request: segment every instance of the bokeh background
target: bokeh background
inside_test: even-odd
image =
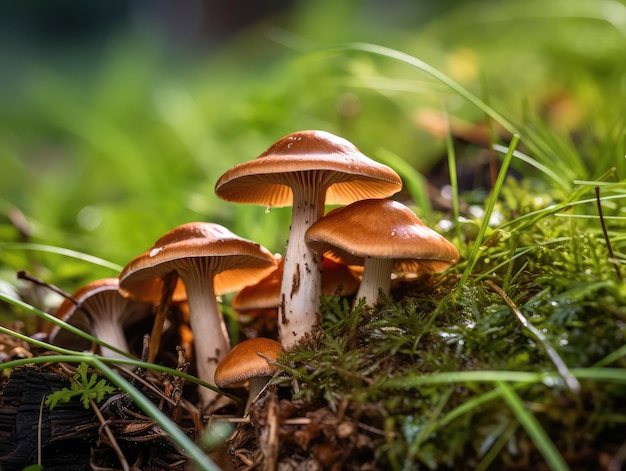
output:
[[[532,133],[540,148],[556,161],[576,149],[578,166],[559,170],[570,179],[592,179],[606,169],[597,162],[612,162],[623,171],[626,98],[626,7],[621,0],[476,1],[370,0],[179,1],[116,0],[100,2],[30,0],[0,3],[0,278],[3,291],[14,292],[40,308],[59,300],[15,279],[15,271],[22,268],[70,292],[88,280],[117,274],[115,269],[151,246],[159,236],[176,225],[195,220],[215,221],[280,253],[285,248],[290,209],[250,207],[223,202],[213,194],[214,182],[231,166],[256,157],[278,138],[300,129],[323,129],[350,139],[368,156],[396,167],[406,180],[422,178],[436,189],[446,184],[444,137],[433,130],[442,111],[463,122],[488,123],[482,111],[432,77],[403,62],[346,48],[351,43],[369,43],[400,51],[435,67],[493,107],[526,134]],[[111,266],[61,254],[35,244],[67,249],[106,260]],[[430,206],[414,193],[418,215],[434,221],[441,209]],[[479,191],[483,185],[470,170],[462,191]],[[457,159],[477,158],[472,142],[459,147]],[[537,172],[518,161],[515,170],[531,181]],[[536,179],[537,191],[568,192]]]

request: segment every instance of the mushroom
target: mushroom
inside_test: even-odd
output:
[[[321,258],[316,256],[304,243],[304,234],[309,227],[324,214],[324,204],[347,204],[361,199],[387,197],[399,191],[403,185],[400,177],[390,168],[372,160],[364,155],[350,142],[327,132],[310,130],[292,133],[280,139],[254,160],[237,165],[221,176],[215,186],[216,195],[227,201],[264,205],[268,208],[292,205],[291,229],[285,255],[284,275],[282,279],[278,329],[280,340],[284,348],[289,349],[313,331],[320,324],[319,299],[321,284]]]
[[[217,386],[222,388],[242,386],[247,380],[249,384],[249,394],[244,413],[246,415],[251,404],[278,369],[274,364],[282,350],[281,344],[274,340],[261,337],[246,340],[236,345],[220,362],[215,372],[215,381]]]
[[[119,275],[121,292],[126,294],[143,290],[146,283],[151,283],[153,278],[163,278],[173,271],[177,272],[186,289],[190,326],[194,336],[194,345],[198,378],[213,384],[216,364],[230,351],[230,341],[222,315],[218,307],[216,295],[235,291],[267,275],[275,266],[275,259],[268,250],[258,244],[239,237],[221,225],[203,222],[195,222],[177,226],[157,240],[151,249],[132,260]],[[216,393],[206,388],[200,388],[201,406],[206,406],[216,398]]]
[[[379,290],[389,295],[392,271],[415,272],[419,271],[438,272],[444,270],[458,261],[459,255],[458,250],[442,236],[428,227],[407,207],[396,201],[380,199],[370,199],[356,202],[344,207],[334,209],[310,227],[306,234],[306,243],[317,253],[336,261],[350,265],[362,265],[364,269],[361,285],[355,299],[355,305],[364,297],[369,307],[377,301]]]
[[[90,333],[95,337],[112,346],[124,352],[129,353],[129,348],[124,331],[124,327],[152,315],[152,304],[122,297],[119,291],[118,278],[104,278],[87,283],[74,292],[71,299],[65,299],[55,313],[56,317],[75,327]],[[77,350],[86,350],[91,348],[91,343],[56,325],[49,334],[49,341],[54,345]],[[126,358],[125,356],[104,346],[100,346],[101,355],[114,358]]]

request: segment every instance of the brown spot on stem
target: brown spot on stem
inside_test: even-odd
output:
[[[291,299],[299,290],[300,282],[300,264],[296,264],[296,270],[293,277],[292,283],[292,287],[290,295]]]
[[[285,308],[285,296],[286,295],[282,294],[280,303],[279,304],[280,321],[282,325],[287,325],[289,322],[286,315]]]
[[[210,355],[207,359],[208,363],[215,363],[215,364],[219,363],[220,354],[221,350],[218,348],[216,348],[215,351],[215,355],[214,357],[210,357]]]

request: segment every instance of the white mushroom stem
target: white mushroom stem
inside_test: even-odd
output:
[[[219,309],[214,289],[213,278],[215,271],[213,260],[206,258],[195,260],[189,259],[185,268],[177,270],[186,287],[190,326],[194,336],[194,354],[198,378],[215,385],[214,376],[215,370],[219,361],[231,350],[230,341],[223,317]],[[201,406],[206,407],[217,398],[217,392],[201,386],[199,392]],[[202,266],[196,262],[203,260]]]
[[[129,348],[123,329],[122,323],[118,320],[109,317],[105,318],[94,319],[92,326],[92,335],[103,342],[109,345],[127,353],[129,352]],[[99,345],[100,355],[111,358],[122,359],[126,359],[129,358],[113,350],[102,345]]]
[[[84,301],[85,310],[90,323],[90,328],[92,335],[103,342],[124,352],[128,353],[130,351],[124,330],[124,321],[136,317],[134,316],[142,310],[146,310],[144,306],[137,306],[135,301],[124,298],[118,294],[117,290],[112,290],[108,289],[95,294]],[[111,349],[101,345],[99,348],[100,354],[107,357],[119,359],[126,359],[129,358]]]
[[[393,259],[385,259],[369,257],[365,257],[363,275],[360,286],[354,301],[355,306],[365,297],[365,306],[373,306],[378,299],[380,289],[384,295],[390,294],[391,277],[394,261]]]
[[[249,395],[245,407],[244,412],[244,416],[248,415],[249,410],[251,405],[267,384],[271,380],[272,376],[256,376],[249,378]]]
[[[319,301],[321,289],[321,259],[308,246],[305,242],[304,236],[308,228],[323,215],[325,194],[327,187],[323,173],[313,172],[303,172],[294,176],[294,181],[299,174],[302,180],[292,182],[293,202],[291,228],[285,256],[279,310],[278,331],[280,341],[284,349],[290,349],[307,335],[314,331],[320,323]]]

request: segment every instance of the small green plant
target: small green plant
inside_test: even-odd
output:
[[[88,365],[82,361],[77,368],[77,372],[73,375],[70,387],[62,389],[48,395],[45,401],[45,405],[49,406],[51,410],[60,402],[68,402],[78,395],[85,409],[89,408],[91,399],[97,403],[101,401],[105,395],[110,394],[116,391],[115,387],[107,383],[106,379],[103,378],[99,380],[96,373],[88,374]]]

